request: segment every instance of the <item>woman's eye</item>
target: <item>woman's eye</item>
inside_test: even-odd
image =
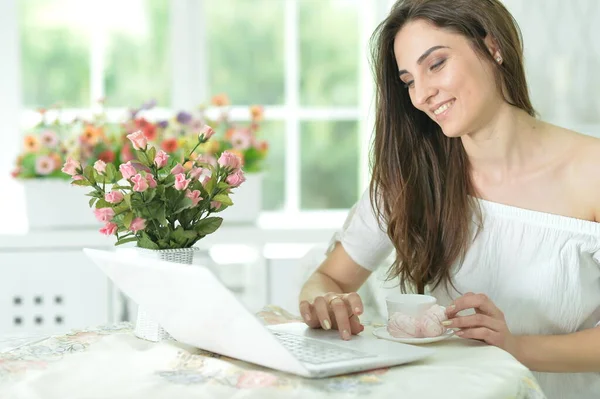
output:
[[[411,88],[414,84],[414,80],[412,80],[408,82],[404,82],[404,87],[407,88]]]
[[[430,67],[430,71],[431,70],[433,71],[438,69],[444,64],[446,60],[444,59],[443,59],[438,62],[437,62]]]

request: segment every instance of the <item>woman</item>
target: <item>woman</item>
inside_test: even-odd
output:
[[[402,287],[430,293],[448,307],[448,316],[461,337],[481,340],[504,349],[533,371],[549,398],[600,398],[600,259],[600,141],[538,120],[530,101],[524,71],[521,39],[515,21],[499,0],[399,0],[375,32],[372,43],[377,92],[372,182],[369,189],[358,202],[326,260],[304,285],[300,297],[300,311],[309,327],[337,328],[343,340],[364,330],[358,318],[364,307],[356,292],[374,269],[393,251],[396,259],[389,269],[389,278],[398,277]]]

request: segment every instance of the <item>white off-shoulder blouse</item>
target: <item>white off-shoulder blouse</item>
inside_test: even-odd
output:
[[[485,293],[503,312],[511,332],[518,335],[565,334],[600,326],[600,223],[582,220],[509,206],[478,199],[482,210],[483,227],[470,245],[464,261],[454,266],[453,279],[456,289],[439,287],[429,293],[438,298],[438,303],[446,305],[465,292]],[[394,248],[383,226],[379,224],[373,211],[367,190],[349,214],[345,224],[335,237],[354,261],[372,272],[392,253]],[[549,399],[600,399],[600,373],[534,373]]]

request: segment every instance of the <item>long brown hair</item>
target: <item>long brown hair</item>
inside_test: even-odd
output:
[[[508,103],[534,116],[535,112],[530,101],[524,70],[521,34],[515,20],[499,0],[398,0],[392,8],[389,15],[378,27],[371,38],[372,62],[376,83],[376,104],[375,137],[372,149],[372,178],[370,186],[371,201],[379,219],[386,222],[388,234],[396,248],[396,258],[388,272],[388,279],[399,277],[403,292],[410,286],[422,294],[426,285],[436,287],[441,283],[452,283],[451,270],[454,263],[462,260],[471,240],[473,215],[481,222],[481,215],[474,198],[477,194],[470,176],[470,164],[460,139],[446,137],[439,126],[424,113],[413,107],[408,93],[400,79],[394,55],[394,40],[397,33],[407,22],[418,19],[427,21],[442,29],[463,35],[470,41],[474,50],[483,58],[495,64],[484,40],[487,34],[494,38],[504,62],[496,68],[496,82]]]

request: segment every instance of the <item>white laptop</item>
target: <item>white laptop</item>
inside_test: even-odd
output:
[[[146,309],[175,340],[204,350],[305,377],[318,378],[402,364],[422,359],[432,354],[433,349],[408,345],[378,339],[371,334],[364,332],[348,341],[342,341],[337,332],[310,329],[303,323],[290,323],[267,327],[249,311],[219,280],[208,268],[197,265],[185,265],[140,257],[136,252],[119,252],[85,249],[84,251],[114,283],[117,287],[138,304],[144,304]]]

